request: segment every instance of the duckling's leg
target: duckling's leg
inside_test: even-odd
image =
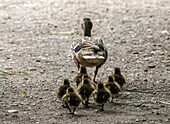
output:
[[[100,111],[104,111],[104,104],[103,104],[101,109],[100,110]]]
[[[87,107],[89,107],[88,103],[89,105],[89,100],[88,98],[85,102],[85,107],[89,108]]]
[[[74,108],[72,113],[70,114],[74,114],[74,113],[76,109],[77,108]]]
[[[71,110],[68,105],[66,101],[65,103],[67,109],[68,107],[68,109],[71,114]]]
[[[96,66],[96,71],[95,69],[93,81],[95,84],[95,79],[98,72],[99,66]]]
[[[110,102],[111,103],[113,103],[113,96]]]
[[[78,71],[80,68],[80,64],[81,63],[77,62]]]
[[[85,104],[82,100],[82,104],[85,105]]]
[[[101,109],[97,110],[97,112],[102,111],[104,111],[104,105],[105,104],[101,105]]]

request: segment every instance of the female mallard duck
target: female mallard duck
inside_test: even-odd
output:
[[[111,102],[113,102],[113,98],[117,96],[119,95],[117,94],[121,91],[120,86],[116,81],[115,83],[115,79],[111,76],[108,76],[107,80],[104,84],[105,87],[110,91],[112,99]]]
[[[115,80],[120,86],[121,88],[125,83],[125,77],[121,72],[120,68],[116,67],[113,73],[112,72],[112,76],[116,79]]]
[[[85,18],[84,17],[83,22],[81,25],[84,32],[84,37],[78,39],[72,43],[71,48],[72,53],[73,57],[74,60],[78,67],[79,70],[81,64],[87,67],[96,67],[96,69],[94,73],[94,77],[93,80],[95,83],[95,79],[99,68],[106,62],[108,54],[107,50],[104,45],[103,41],[101,39],[97,39],[93,37],[91,37],[91,30],[93,25],[90,19],[91,18]]]
[[[83,79],[81,83],[79,85],[77,89],[79,94],[80,94],[80,95],[82,99],[83,100],[81,101],[85,101],[85,106],[88,107],[88,104],[89,98],[92,94],[95,89],[95,87],[93,86],[88,78],[84,78],[86,79]],[[82,103],[84,104],[83,102]]]
[[[67,90],[66,94],[64,95],[62,99],[63,103],[68,109],[71,114],[74,114],[75,110],[79,105],[81,101],[81,100],[80,96],[76,93],[72,87],[69,87]]]
[[[64,79],[61,85],[57,87],[56,94],[57,92],[57,97],[58,97],[60,101],[62,98],[66,93],[67,88],[72,87],[70,85],[70,81],[68,79]]]
[[[104,111],[104,104],[109,100],[110,94],[109,90],[108,89],[104,87],[103,83],[99,82],[97,88],[93,93],[94,99],[96,103],[102,107],[99,111]]]
[[[85,75],[86,74],[90,79],[91,80],[90,76],[87,74],[87,70],[85,66],[82,66],[80,67],[78,72],[74,78],[74,82],[75,82],[77,86],[78,88],[78,86],[82,80],[83,75]]]

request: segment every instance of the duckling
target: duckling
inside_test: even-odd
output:
[[[74,82],[75,82],[77,86],[78,88],[78,86],[82,80],[82,76],[85,74],[89,75],[87,73],[87,70],[85,66],[81,66],[79,69],[79,71],[74,78]],[[89,77],[90,77],[91,76],[89,76]]]
[[[108,55],[107,49],[106,48],[102,40],[103,39],[99,39],[92,37],[91,36],[91,32],[93,25],[90,19],[91,18],[84,18],[82,23],[81,26],[84,32],[84,36],[81,38],[79,38],[72,43],[71,48],[72,54],[74,61],[79,69],[81,64],[82,65],[88,67],[96,67],[94,74],[93,81],[94,83],[95,81],[95,79],[98,72],[98,69],[106,62]]]
[[[101,109],[97,111],[104,111],[104,104],[109,100],[110,94],[109,90],[108,89],[104,87],[103,83],[99,82],[97,88],[93,93],[94,99],[97,104],[101,106]]]
[[[70,81],[68,79],[64,79],[62,82],[62,86],[61,84],[58,88],[57,86],[56,94],[57,92],[57,97],[58,97],[60,101],[62,98],[66,93],[67,88],[72,87],[70,85]]]
[[[72,87],[69,87],[67,90],[66,94],[62,97],[63,104],[65,104],[65,105],[68,109],[71,114],[75,114],[74,113],[76,109],[79,105],[81,101],[81,97],[76,93]]]
[[[115,83],[115,79],[111,76],[108,76],[107,80],[104,84],[105,87],[110,91],[112,99],[111,102],[113,102],[113,98],[117,96],[119,95],[117,94],[121,91],[120,86],[116,81]]]
[[[77,89],[79,94],[80,94],[80,95],[82,99],[82,102],[84,105],[83,101],[85,101],[85,106],[88,107],[88,104],[89,98],[92,94],[95,88],[94,87],[90,82],[91,81],[87,78],[85,78],[85,80],[84,78],[80,84]]]
[[[116,67],[113,73],[112,72],[112,76],[116,79],[115,80],[120,86],[121,88],[125,83],[125,77],[121,72],[120,68]]]

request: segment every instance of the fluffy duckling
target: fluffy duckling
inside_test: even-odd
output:
[[[71,114],[74,114],[75,110],[79,105],[81,101],[81,97],[76,93],[72,87],[69,87],[67,90],[66,94],[64,95],[62,99],[63,103],[68,109]]]
[[[67,88],[72,87],[70,85],[70,81],[68,79],[64,79],[62,83],[63,84],[56,88],[58,89],[56,91],[57,95],[58,99],[59,98],[60,101],[62,98],[66,93]]]
[[[94,99],[97,104],[101,106],[101,109],[98,111],[104,111],[104,104],[109,100],[110,94],[109,90],[108,89],[104,87],[103,83],[99,82],[97,88],[93,93]]]
[[[105,87],[110,91],[112,99],[111,102],[113,102],[113,98],[117,96],[119,95],[117,94],[121,91],[120,86],[116,81],[115,83],[115,79],[111,76],[108,76],[107,80],[104,84]]]
[[[112,72],[112,76],[116,79],[115,80],[120,86],[121,88],[125,83],[125,77],[121,72],[120,68],[116,67],[113,73]]]
[[[88,104],[89,98],[92,94],[95,88],[91,83],[89,79],[87,78],[85,78],[85,80],[84,78],[80,84],[77,89],[79,94],[80,94],[80,95],[82,99],[83,100],[81,101],[85,101],[85,106],[88,107]],[[82,103],[84,104],[83,102]]]
[[[98,72],[98,69],[106,62],[108,55],[107,49],[106,48],[102,40],[97,38],[91,37],[91,32],[93,25],[90,19],[91,18],[85,18],[84,17],[83,22],[81,25],[84,32],[84,36],[81,38],[79,38],[72,43],[71,48],[72,54],[74,61],[79,69],[81,64],[87,67],[96,67],[96,69],[94,73],[93,82],[95,82],[95,79]]]
[[[82,80],[82,76],[85,74],[89,75],[87,73],[87,70],[85,66],[82,66],[80,67],[78,72],[74,78],[74,82],[75,82],[77,86],[78,88],[78,86]],[[89,77],[90,77],[91,76],[89,76]]]

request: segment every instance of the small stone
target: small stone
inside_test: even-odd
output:
[[[76,72],[72,70],[71,73],[72,73]]]
[[[113,68],[107,68],[107,71],[113,71]]]
[[[157,66],[155,65],[150,65],[147,67],[151,68],[155,68]]]
[[[26,77],[24,77],[23,80],[28,80],[28,78]]]
[[[141,104],[137,104],[134,106],[139,107],[143,104],[139,103]]]
[[[46,88],[42,88],[43,91],[48,91],[50,89]]]
[[[138,119],[136,119],[136,122],[140,122],[140,120]]]
[[[163,105],[162,103],[161,107],[165,107],[164,103]]]
[[[8,110],[8,113],[18,113],[18,110]]]
[[[168,34],[170,33],[166,30],[164,30],[160,33],[164,34]]]
[[[46,70],[40,70],[40,72],[42,75],[45,71]]]
[[[149,80],[145,79],[143,80],[146,82]]]
[[[37,60],[36,61],[36,62],[40,62],[42,60],[39,59]]]
[[[139,52],[133,52],[133,54],[139,54]]]

